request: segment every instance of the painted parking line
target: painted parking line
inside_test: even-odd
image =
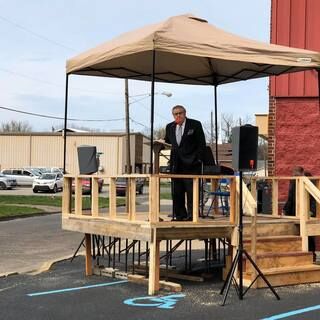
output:
[[[315,305],[317,306],[314,306],[306,308],[295,310],[288,312],[276,315],[267,318],[261,319],[264,320],[275,320],[289,318],[287,317],[294,316],[299,314],[306,313],[312,311],[318,310],[320,309],[320,305]]]
[[[79,287],[67,288],[58,290],[54,290],[42,292],[39,292],[27,294],[27,296],[31,297],[38,296],[53,294],[62,293],[73,291],[96,288],[101,287],[116,285],[126,283],[129,281],[127,280],[123,280],[119,281],[104,283],[92,285],[90,285]]]

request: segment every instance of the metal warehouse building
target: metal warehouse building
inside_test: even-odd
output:
[[[63,133],[59,132],[47,133],[29,132],[27,133],[0,133],[0,169],[10,168],[33,167],[63,167]],[[125,133],[67,132],[67,150],[66,169],[68,173],[79,173],[77,153],[77,147],[83,145],[93,145],[97,147],[97,151],[103,153],[100,157],[100,165],[103,169],[103,174],[110,175],[115,175],[125,173],[126,157],[126,138]],[[150,146],[146,144],[151,140],[145,136],[139,133],[132,133],[130,137],[131,155],[131,164],[134,172],[147,173],[149,169],[150,155]]]

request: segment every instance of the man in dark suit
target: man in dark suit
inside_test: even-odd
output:
[[[174,121],[170,123],[166,126],[166,131],[165,142],[171,144],[172,146],[170,158],[170,172],[176,174],[201,174],[201,165],[203,160],[205,147],[206,147],[205,136],[200,122],[186,117],[186,109],[180,105],[175,105],[172,110]],[[175,220],[190,221],[192,220],[193,197],[193,183],[192,179],[173,179],[172,183],[173,203],[173,216]],[[185,206],[185,195],[187,195],[187,210]]]

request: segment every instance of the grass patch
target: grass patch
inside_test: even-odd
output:
[[[0,205],[13,205],[17,204],[30,205],[30,206],[35,205],[40,205],[57,207],[61,208],[62,204],[62,196],[24,196],[7,195],[3,196],[0,196]],[[109,198],[103,197],[99,197],[99,207],[104,208],[109,206]],[[86,196],[82,198],[82,205],[84,209],[90,208],[90,196]],[[117,199],[117,206],[125,205],[125,199]],[[74,204],[74,196],[72,202]]]
[[[160,199],[163,199],[172,200],[172,196],[171,192],[162,192],[164,193],[160,193]]]
[[[10,195],[4,195],[0,196],[0,204],[10,204],[12,205],[17,204],[38,205],[52,206],[61,207],[62,203],[62,197],[60,196],[26,196],[20,195],[22,196]]]
[[[37,208],[31,207],[20,206],[8,205],[1,205],[0,208],[0,218],[11,217],[22,216],[26,215],[37,214],[43,212],[43,210]]]

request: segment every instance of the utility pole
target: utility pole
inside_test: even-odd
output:
[[[128,79],[125,79],[125,116],[126,136],[126,173],[131,174],[131,161],[130,142],[130,129],[129,118],[130,120],[129,113],[129,94],[128,83]]]

